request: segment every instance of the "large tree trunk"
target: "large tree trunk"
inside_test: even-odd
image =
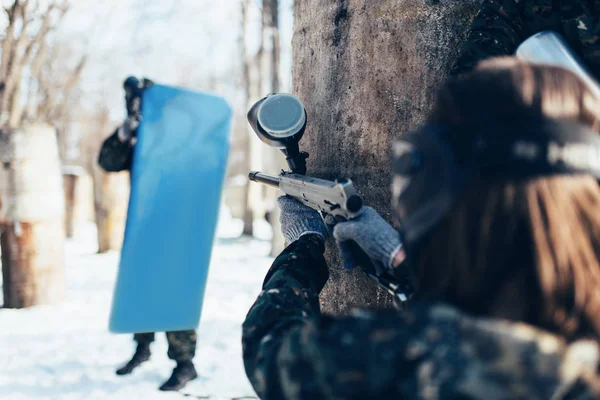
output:
[[[55,130],[51,126],[41,125],[32,125],[11,133],[3,144],[4,167],[0,173],[0,192],[2,196],[0,207],[1,230],[0,241],[2,256],[4,307],[11,308],[22,308],[40,304],[51,304],[61,300],[65,291],[64,262],[64,196]]]
[[[67,238],[73,238],[75,229],[75,206],[77,201],[76,196],[76,192],[78,180],[78,176],[74,174],[64,174],[63,179],[65,198],[65,230]]]
[[[279,0],[263,0],[262,19],[262,39],[264,46],[263,51],[266,51],[261,60],[261,71],[267,75],[264,80],[268,84],[268,88],[265,92],[277,93],[280,92],[280,56],[281,50],[279,32]],[[272,245],[270,255],[274,257],[278,255],[285,247],[285,241],[281,232],[281,227],[279,221],[280,214],[276,202],[276,198],[281,193],[273,188],[262,186],[265,202],[268,206],[269,220],[273,234],[271,242]],[[287,169],[283,154],[279,150],[265,147],[261,142],[264,152],[264,168],[266,172],[273,174],[277,174],[283,169]]]
[[[248,105],[250,101],[250,87],[251,83],[250,72],[250,65],[251,61],[248,52],[248,37],[249,9],[251,5],[251,0],[242,0],[241,5],[241,47],[242,69],[242,86],[244,90],[244,104]],[[243,218],[243,235],[253,236],[253,226],[254,214],[251,205],[251,190],[250,181],[247,180],[245,189],[242,200],[245,208]],[[246,165],[246,171],[249,171],[251,166],[251,155],[252,151],[251,144],[250,131],[244,117],[243,125],[245,128],[245,133],[243,141],[244,148],[246,149],[245,156],[244,165]]]
[[[77,229],[83,221],[81,214],[82,205],[82,201],[89,200],[89,197],[82,198],[82,183],[85,176],[85,170],[81,167],[73,165],[67,165],[62,167],[65,202],[65,229],[67,238],[72,238],[76,236]]]
[[[98,239],[98,252],[103,253],[108,251],[121,249],[124,235],[129,194],[129,172],[115,173],[106,173],[97,166],[95,166],[94,173],[94,198]]]
[[[468,29],[481,0],[446,0],[434,1],[412,0],[304,0],[295,2],[295,23],[293,43],[293,88],[307,107],[309,125],[303,142],[305,150],[309,151],[308,174],[330,179],[342,176],[352,179],[368,205],[373,207],[390,221],[390,149],[394,138],[422,123],[431,106],[436,88],[443,82],[456,59]],[[330,279],[321,296],[324,311],[340,315],[353,306],[389,307],[391,299],[358,271],[347,273],[341,270],[333,243],[329,243],[327,257],[330,267]]]

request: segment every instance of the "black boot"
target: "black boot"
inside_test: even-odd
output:
[[[190,381],[197,378],[197,373],[193,364],[191,361],[184,361],[178,363],[171,376],[159,389],[162,391],[176,391],[182,388]]]
[[[126,375],[131,374],[133,370],[146,361],[150,359],[150,349],[149,344],[138,344],[137,348],[135,352],[130,361],[127,362],[123,367],[119,368],[116,372],[117,375]]]

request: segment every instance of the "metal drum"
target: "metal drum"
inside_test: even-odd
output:
[[[0,194],[1,198],[0,211],[4,299],[6,308],[20,308],[40,304],[48,304],[61,300],[65,292],[64,277],[64,194],[56,132],[53,127],[43,124],[32,124],[8,134],[1,148],[3,165],[0,172]]]

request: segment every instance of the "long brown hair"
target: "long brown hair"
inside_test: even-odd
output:
[[[562,335],[569,339],[600,335],[600,188],[594,177],[579,175],[550,177],[503,183],[491,183],[480,177],[475,177],[451,211],[420,244],[417,272],[421,291],[426,295],[449,302],[471,313],[526,322]],[[460,125],[484,120],[488,122],[525,119],[537,116],[573,121],[598,129],[600,103],[576,75],[559,67],[539,66],[522,63],[513,58],[501,58],[482,63],[472,74],[447,83],[440,91],[429,122]]]

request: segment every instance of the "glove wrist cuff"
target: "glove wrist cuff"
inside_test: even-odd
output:
[[[394,250],[391,254],[389,260],[388,264],[385,265],[390,269],[392,269],[395,267],[395,263],[396,259],[399,254],[403,249],[403,248],[402,244],[399,244]]]
[[[374,249],[376,257],[386,268],[391,269],[392,267],[393,261],[396,255],[402,248],[402,244],[399,238],[395,235],[387,235],[384,237],[380,237],[377,241],[378,247]]]
[[[299,240],[299,238],[309,234],[318,235],[324,242],[326,238],[322,232],[314,231],[306,231],[302,233],[301,233],[298,238]]]

